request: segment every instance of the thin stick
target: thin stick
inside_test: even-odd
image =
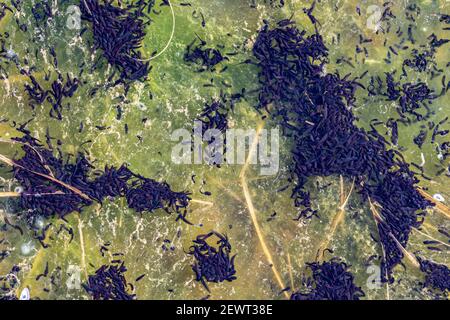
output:
[[[439,240],[429,235],[428,234],[423,232],[416,228],[412,227],[412,231],[413,230],[433,240],[434,241],[438,242],[443,245],[445,246],[450,247],[450,245]]]
[[[215,183],[223,190],[227,193],[237,201],[240,202],[245,205],[246,203],[241,197],[232,191],[231,191],[224,186],[220,181],[216,180],[213,178],[210,179]]]
[[[415,258],[415,256],[405,249],[400,243],[394,235],[390,232],[389,233],[390,237],[395,241],[398,247],[408,259],[416,268],[420,269],[420,265],[419,261]]]
[[[244,165],[242,170],[240,174],[241,183],[246,201],[248,210],[258,238],[264,253],[267,259],[277,281],[282,291],[286,288],[280,275],[274,263],[274,261],[266,243],[258,222],[255,209],[252,200],[246,179],[246,171],[249,165],[252,154],[256,149],[258,144],[258,139],[261,132],[264,126],[264,123],[261,123],[258,127],[256,131],[256,135],[249,150],[249,154]],[[285,290],[283,293],[288,300],[289,298],[288,294]]]
[[[344,201],[341,205],[340,210],[345,210],[345,208],[348,202],[353,190],[355,182],[355,177],[352,182],[352,184],[349,192],[346,197]],[[341,181],[343,187],[343,178],[341,175]]]
[[[448,218],[450,218],[450,208],[449,208],[440,202],[436,200],[429,194],[421,188],[417,188],[417,189],[422,196],[431,202],[435,204],[436,208]]]
[[[252,158],[253,153],[256,152],[259,140],[259,136],[261,132],[264,127],[264,122],[263,122],[259,124],[256,130],[255,137],[253,140],[249,150],[249,154],[240,173],[240,179],[245,178],[245,175],[249,165]]]
[[[354,178],[350,190],[346,197],[344,191],[344,183],[342,175],[340,177],[340,191],[341,189],[340,198],[340,205],[339,210],[336,215],[335,215],[325,238],[320,245],[317,251],[316,256],[316,261],[322,261],[324,257],[324,250],[328,247],[329,243],[333,237],[338,227],[342,222],[345,215],[345,209],[353,190],[355,182]]]
[[[345,193],[344,186],[344,180],[342,175],[340,175],[340,206],[342,206],[345,201],[345,200],[344,191]]]
[[[80,190],[61,181],[49,175],[34,171],[26,168],[12,160],[0,154],[0,161],[1,161],[11,166],[14,166],[35,174],[52,181],[72,191],[81,197],[87,200],[92,201],[92,199],[86,195],[81,191]]]
[[[391,232],[389,232],[389,236],[393,239],[399,249],[400,250],[401,250],[405,257],[407,257],[411,264],[415,266],[416,268],[420,268],[420,264],[413,254],[406,250],[403,246]],[[382,218],[375,207],[369,197],[369,202],[371,209],[373,215],[378,226],[379,223],[384,223],[383,219]]]
[[[82,222],[80,216],[78,216],[78,228],[80,240],[81,254],[82,252],[81,261],[82,267],[85,273],[86,279],[88,279],[88,276],[86,266],[85,251],[84,244],[84,240],[82,228]]]
[[[378,221],[377,219],[382,217],[377,217],[379,216],[378,213],[371,200],[369,196],[370,211],[371,210],[373,216],[378,230]],[[390,292],[389,281],[386,281],[386,300],[390,300]],[[380,242],[384,261],[386,261],[386,253],[383,244]],[[387,280],[388,278],[388,276],[386,268],[385,269],[385,276]],[[378,232],[379,238],[380,236],[379,229]]]
[[[90,9],[85,0],[83,0],[83,2],[87,10],[92,17],[92,13]]]
[[[295,292],[294,280],[293,279],[292,267],[290,255],[291,254],[287,253],[288,264],[288,268],[289,272],[291,286],[292,292]]]
[[[24,142],[7,139],[0,138],[0,142],[2,142],[12,144],[21,144],[27,146],[37,153],[36,154],[39,156],[39,157],[43,165],[48,171],[50,176],[54,177],[54,175],[49,166],[44,163],[44,159],[37,149],[33,146],[28,143]]]
[[[5,198],[20,197],[20,193],[14,192],[0,192],[0,198]]]
[[[247,206],[257,235],[262,248],[267,260],[268,260],[269,264],[280,287],[283,290],[285,286],[277,269],[275,265],[271,254],[265,242],[264,237],[258,223],[255,210],[252,201],[248,187],[243,178],[242,185],[246,201],[247,201]],[[289,298],[289,295],[284,291],[286,298]]]
[[[213,206],[214,204],[213,202],[205,201],[202,200],[192,199],[191,202],[194,203],[204,204],[209,206]]]

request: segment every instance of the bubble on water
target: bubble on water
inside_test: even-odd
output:
[[[10,49],[8,50],[7,50],[5,55],[6,57],[7,58],[12,60],[13,59],[18,56],[17,55],[14,51],[15,50]]]
[[[19,186],[17,187],[15,187],[14,192],[17,193],[22,193],[23,191],[23,187]]]
[[[438,194],[434,194],[433,197],[434,199],[440,202],[445,202],[445,199],[441,194],[437,193]]]
[[[45,224],[43,218],[39,217],[38,217],[35,222],[35,226],[39,229],[45,228],[44,227]]]
[[[31,241],[28,242],[21,245],[21,251],[22,255],[29,255],[35,248],[33,243]]]
[[[30,300],[30,292],[28,288],[24,288],[21,293],[19,299],[20,300]]]

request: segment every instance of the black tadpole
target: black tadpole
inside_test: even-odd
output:
[[[299,219],[316,217],[317,212],[311,208],[311,201],[309,193],[303,189],[309,177],[320,176],[341,175],[351,179],[355,178],[363,197],[379,204],[381,208],[380,213],[383,221],[379,224],[380,241],[386,252],[386,257],[382,264],[382,274],[385,281],[393,281],[391,274],[393,268],[402,261],[403,253],[390,235],[393,235],[402,246],[406,246],[411,230],[420,226],[421,222],[420,215],[431,203],[422,197],[415,186],[418,181],[398,151],[388,150],[387,140],[372,126],[372,130],[367,132],[355,125],[355,117],[351,110],[355,100],[355,90],[362,85],[336,73],[325,73],[324,68],[328,61],[328,51],[319,32],[307,36],[306,31],[300,31],[294,24],[284,21],[271,30],[266,23],[260,31],[253,48],[253,53],[258,62],[260,88],[258,109],[267,109],[272,116],[280,122],[284,129],[295,141],[292,151],[293,157],[292,174],[297,180],[292,195],[295,204],[299,209]],[[422,83],[404,85],[400,88],[391,74],[387,74],[389,85],[389,99],[399,99],[402,113],[414,112],[421,102],[434,98],[433,92]],[[393,143],[397,141],[398,133],[393,126]],[[371,77],[374,84],[383,80]]]
[[[40,217],[48,218],[56,215],[61,218],[75,211],[80,213],[87,206],[95,202],[101,203],[108,198],[125,197],[129,207],[140,213],[147,212],[151,213],[158,209],[162,209],[169,213],[176,213],[178,217],[185,221],[190,198],[188,192],[174,192],[166,182],[159,182],[142,176],[133,172],[125,165],[119,167],[105,166],[104,171],[96,170],[83,153],[79,153],[71,160],[69,156],[63,154],[58,146],[57,151],[53,148],[50,142],[52,138],[47,134],[49,148],[45,148],[39,141],[31,136],[29,131],[22,126],[18,130],[24,133],[24,137],[12,139],[21,143],[24,154],[21,158],[13,160],[13,171],[14,177],[23,188],[19,200],[19,205],[26,210],[30,227]]]
[[[356,286],[354,283],[354,276],[348,271],[349,267],[346,263],[336,258],[335,258],[330,261],[321,263],[308,263],[307,266],[312,272],[312,277],[303,280],[303,288],[291,294],[291,300],[358,300],[365,295],[361,288]]]

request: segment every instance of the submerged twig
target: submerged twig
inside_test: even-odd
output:
[[[15,192],[0,192],[0,198],[11,198],[20,197],[22,194],[23,193]],[[29,194],[25,193],[26,196],[33,196],[38,197],[50,195],[52,196],[55,195],[67,195],[67,193],[62,193],[64,192],[56,191],[58,192],[51,193],[47,193]]]
[[[20,193],[16,192],[0,192],[0,198],[7,198],[16,197],[20,197]]]
[[[6,139],[0,138],[0,142],[12,144],[20,144],[28,147],[32,149],[39,157],[41,161],[43,166],[47,169],[50,176],[54,177],[54,175],[49,166],[46,164],[45,163],[44,159],[40,153],[37,149],[37,148],[28,143],[25,142],[8,139]]]
[[[377,219],[380,218],[378,213],[371,200],[369,196],[369,201],[370,209],[374,218],[375,222],[378,228],[378,223],[379,223]],[[386,300],[390,300],[390,292],[389,281],[386,281]],[[381,244],[381,248],[383,256],[384,261],[386,261],[386,252],[382,243]],[[386,268],[385,270],[385,274],[386,280],[388,277],[388,273]],[[380,233],[378,229],[378,235],[380,238]]]
[[[191,202],[194,203],[205,204],[203,205],[213,206],[214,204],[213,202],[201,200],[193,199],[191,199]]]
[[[214,178],[210,179],[215,183],[217,184],[217,186],[223,190],[237,201],[240,202],[245,205],[246,204],[245,200],[244,200],[238,195],[232,191],[226,188],[219,180],[215,180]]]
[[[67,189],[68,189],[81,197],[89,201],[93,200],[88,196],[78,189],[59,180],[49,175],[38,172],[28,169],[21,165],[1,154],[0,155],[0,161],[1,161],[11,166],[16,167],[47,179],[60,185]]]
[[[437,242],[445,246],[450,247],[450,245],[433,237],[428,234],[423,232],[416,228],[412,228],[412,230],[413,230],[424,236],[430,238],[428,239],[432,239],[432,240]]]
[[[431,202],[435,205],[436,209],[442,213],[448,218],[450,218],[450,208],[435,199],[429,194],[424,190],[421,188],[417,188],[418,192],[425,198],[429,201]]]
[[[281,277],[275,265],[273,260],[272,255],[266,243],[262,232],[259,225],[256,215],[256,211],[254,207],[248,186],[246,179],[246,172],[248,168],[252,154],[256,149],[258,143],[258,139],[261,132],[264,126],[264,123],[261,123],[258,127],[256,131],[256,135],[249,150],[249,154],[240,174],[241,183],[246,201],[247,207],[249,213],[256,232],[257,236],[267,260],[281,289],[284,290],[285,286]],[[285,298],[289,298],[288,292],[284,291]]]
[[[290,280],[292,293],[296,291],[294,284],[293,274],[292,271],[292,267],[290,255],[291,254],[287,253],[288,267]]]
[[[404,248],[402,244],[398,241],[396,237],[389,231],[389,235],[396,244],[398,248],[410,262],[415,267],[420,269],[420,264],[416,257]],[[370,198],[369,199],[370,208],[377,224],[384,223],[383,219],[382,218],[372,202]]]
[[[80,216],[78,216],[78,228],[80,240],[81,254],[81,264],[85,274],[87,280],[88,276],[88,275],[86,267],[85,251],[84,244],[84,240],[82,226],[82,222]]]
[[[355,182],[354,178],[350,190],[346,197],[344,191],[344,184],[343,177],[341,174],[340,179],[340,205],[339,210],[334,217],[330,226],[330,230],[328,231],[326,236],[320,245],[317,251],[316,256],[316,261],[321,261],[324,257],[324,252],[328,246],[336,231],[338,227],[342,222],[345,214],[345,209],[353,190]]]

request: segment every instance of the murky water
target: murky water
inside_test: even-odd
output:
[[[195,280],[191,265],[194,259],[185,253],[197,235],[214,230],[228,235],[236,256],[237,281],[209,285],[212,299],[283,299],[281,289],[257,237],[240,176],[242,165],[225,165],[220,168],[203,165],[176,165],[171,160],[171,133],[178,128],[190,129],[205,103],[223,90],[228,93],[257,89],[257,67],[239,63],[252,57],[251,47],[264,18],[272,22],[289,16],[310,33],[313,29],[302,9],[310,6],[310,1],[286,1],[284,8],[257,0],[191,0],[191,8],[174,2],[175,33],[166,51],[150,63],[153,67],[147,82],[132,85],[127,103],[122,104],[123,118],[116,120],[117,97],[124,92],[121,88],[102,90],[90,98],[91,90],[105,81],[112,69],[104,63],[92,73],[85,72],[81,78],[86,82],[69,101],[71,106],[63,111],[63,119],[59,121],[48,116],[50,106],[46,104],[31,110],[24,89],[27,78],[19,74],[15,65],[0,57],[0,64],[9,74],[9,79],[0,81],[0,129],[1,138],[9,138],[19,134],[10,124],[35,119],[27,126],[36,137],[44,140],[47,127],[52,136],[62,140],[64,152],[75,153],[83,148],[98,167],[128,163],[132,170],[144,176],[167,181],[174,190],[190,190],[195,201],[190,204],[188,217],[196,226],[188,225],[163,212],[140,215],[127,208],[123,198],[88,208],[81,214],[71,214],[66,225],[74,230],[74,239],[64,232],[56,234],[63,221],[53,220],[46,239],[50,248],[44,249],[24,227],[24,236],[14,229],[0,232],[0,250],[8,250],[11,254],[0,262],[0,274],[7,274],[13,265],[21,266],[17,293],[29,286],[32,298],[51,299],[90,298],[78,284],[78,278],[82,282],[99,267],[112,259],[111,253],[122,252],[128,271],[125,276],[131,282],[141,274],[147,275],[134,286],[138,299],[199,299],[209,294]],[[309,183],[314,207],[319,209],[320,217],[307,222],[296,222],[297,211],[290,198],[290,190],[276,192],[288,183],[291,162],[289,138],[281,137],[280,170],[275,176],[260,176],[258,166],[250,166],[245,174],[258,222],[284,286],[299,287],[306,263],[314,261],[318,247],[329,234],[331,222],[338,211],[340,196],[340,177],[314,178]],[[351,73],[356,76],[368,70],[370,75],[384,76],[384,72],[400,69],[410,50],[401,51],[388,66],[383,60],[386,56],[385,34],[375,34],[368,24],[368,6],[382,7],[385,1],[336,1],[319,2],[314,15],[321,22],[320,31],[330,51],[330,60],[326,72]],[[8,32],[7,47],[36,67],[36,79],[42,79],[45,72],[52,69],[50,47],[57,51],[60,73],[77,75],[81,64],[92,65],[100,56],[100,52],[92,52],[90,30],[80,37],[78,28],[69,28],[67,8],[77,0],[53,0],[54,18],[38,28],[30,11],[36,0],[23,3],[23,10],[15,17],[7,11],[0,23],[0,33]],[[372,274],[365,263],[372,254],[381,254],[381,247],[369,236],[378,232],[368,205],[353,191],[342,222],[331,237],[328,247],[352,265],[351,271],[369,299],[384,299],[387,294],[386,287],[374,288],[369,285],[368,279]],[[407,162],[421,163],[425,158],[425,171],[432,181],[423,180],[420,185],[450,201],[449,177],[438,172],[450,164],[439,162],[435,144],[426,143],[421,150],[411,141],[420,131],[421,122],[408,126],[399,125],[399,147]],[[416,42],[427,42],[426,37],[433,33],[439,38],[449,37],[438,19],[438,13],[450,13],[450,1],[405,1],[401,0],[391,6],[396,18],[391,29],[406,28],[405,7],[416,3],[422,11],[416,18]],[[224,45],[223,52],[239,52],[220,65],[229,67],[227,72],[198,73],[183,61],[184,50],[197,34],[211,46]],[[430,210],[421,233],[413,232],[407,249],[412,252],[418,251],[440,263],[449,264],[448,252],[428,251],[422,241],[431,237],[446,241],[437,229],[440,225],[450,229],[450,219],[437,210]],[[360,127],[368,127],[370,120],[376,118],[385,122],[396,113],[394,104],[379,97],[367,97],[367,91],[358,90],[355,111]],[[172,19],[170,8],[165,5],[148,28],[142,50],[145,57],[164,48],[171,35]],[[388,288],[390,299],[418,298],[425,299],[432,297],[426,290],[411,291],[409,287],[418,287],[423,275],[406,263],[406,270],[399,266],[394,273],[397,281]],[[261,116],[255,112],[256,95],[249,95],[248,99],[238,103],[229,118],[234,128],[256,128],[261,122]],[[341,56],[354,57],[360,34],[374,41],[367,47],[369,55],[365,62],[352,60],[352,65],[336,62]],[[434,115],[429,119],[437,122],[450,115],[449,100],[448,94],[433,103]],[[2,215],[17,224],[25,226],[17,217],[13,198],[1,198]],[[450,80],[449,69],[444,67],[450,58],[448,44],[437,51],[436,62]],[[429,75],[410,72],[410,81],[421,79],[433,88],[440,88],[441,76],[433,79]],[[15,186],[7,167],[0,168],[3,191],[12,191]],[[47,262],[50,274],[60,274],[56,285],[51,283],[50,277],[36,280],[36,276],[44,271]],[[0,153],[11,158],[18,151],[16,146],[0,143]],[[233,87],[205,87],[212,77],[216,85],[224,81]],[[164,239],[171,240],[176,250],[163,251]],[[28,32],[20,31],[15,22],[16,17],[28,26]],[[110,251],[101,257],[100,246],[111,241]],[[191,13],[195,10],[206,17],[206,27],[201,28],[201,19]],[[395,31],[387,35],[387,43],[396,43]],[[276,124],[266,119],[264,128],[275,128]],[[344,190],[349,190],[352,181],[344,181]],[[212,196],[205,196],[201,190],[211,191]],[[100,131],[95,126],[106,126],[108,130]],[[81,121],[84,125],[83,133],[78,132]],[[358,4],[361,9],[361,16],[355,9]],[[127,135],[124,129],[126,123],[130,129]],[[440,144],[449,137],[439,137]],[[340,43],[331,44],[339,36]],[[190,178],[196,174],[196,184]],[[274,219],[267,219],[276,211]],[[175,237],[181,229],[181,238]]]

